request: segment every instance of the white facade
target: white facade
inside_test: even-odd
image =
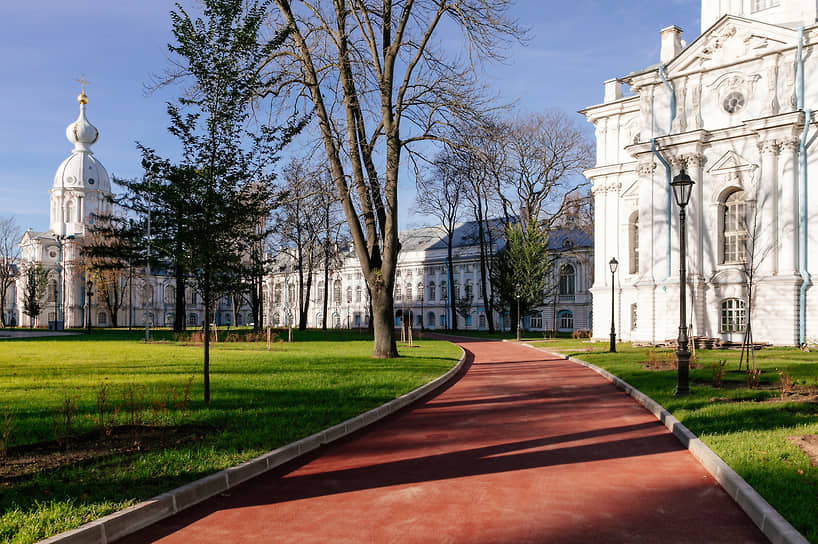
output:
[[[462,330],[488,330],[486,305],[482,295],[480,265],[480,248],[476,241],[476,223],[465,223],[457,226],[453,243],[453,263],[447,263],[447,248],[444,230],[433,227],[400,232],[401,247],[396,275],[394,295],[395,326],[399,328],[401,314],[411,319],[413,328],[433,330],[451,328],[453,311],[450,300],[471,296],[473,302],[469,316],[457,315],[457,329]],[[591,329],[591,294],[593,251],[590,238],[578,229],[554,232],[549,239],[550,253],[555,260],[552,283],[561,286],[552,296],[544,296],[543,306],[524,318],[524,329],[529,330],[551,330],[555,327],[562,332]],[[338,268],[330,271],[327,328],[364,328],[368,326],[370,315],[366,283],[354,252],[347,252]],[[288,259],[280,258],[274,273],[269,276],[265,292],[265,316],[274,327],[288,324],[284,316],[291,315],[294,327],[298,322],[298,275]],[[313,270],[307,327],[316,328],[323,326],[324,270]],[[510,328],[509,316],[494,312],[494,323],[497,330]],[[453,267],[454,285],[449,285],[448,267]],[[503,246],[494,245],[492,254]]]
[[[747,308],[747,273],[753,270],[755,280],[752,322],[754,340],[790,346],[818,336],[818,298],[811,279],[818,266],[818,192],[805,190],[812,179],[818,179],[818,156],[815,151],[816,124],[810,108],[818,108],[818,85],[810,75],[818,71],[818,31],[815,0],[702,0],[702,35],[683,49],[680,28],[662,29],[660,64],[605,83],[604,102],[582,111],[596,129],[597,165],[585,173],[593,185],[595,204],[595,253],[594,314],[611,316],[611,277],[606,265],[613,256],[621,262],[615,285],[615,326],[621,339],[656,343],[676,337],[679,323],[679,212],[668,183],[684,167],[695,183],[687,214],[687,320],[696,335],[740,342]],[[622,84],[630,85],[631,95],[624,96]],[[594,336],[603,337],[604,326],[596,328]]]

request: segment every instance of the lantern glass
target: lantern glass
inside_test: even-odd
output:
[[[673,188],[674,196],[677,203],[680,207],[684,207],[688,205],[692,191],[692,188],[694,184],[693,180],[688,175],[683,168],[678,175],[673,178],[671,185]]]
[[[616,273],[616,271],[618,267],[618,261],[614,258],[612,258],[609,263],[610,270],[612,274]]]

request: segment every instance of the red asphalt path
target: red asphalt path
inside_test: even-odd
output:
[[[274,542],[323,543],[556,543],[619,542],[639,543],[768,542],[740,508],[665,427],[626,394],[589,369],[536,350],[515,344],[474,340],[458,342],[466,349],[471,365],[463,376],[445,391],[320,452],[300,465],[268,473],[122,540],[127,543],[241,543]]]

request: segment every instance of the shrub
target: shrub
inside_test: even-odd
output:
[[[10,440],[11,435],[16,425],[14,413],[10,412],[3,412],[0,418],[0,459],[4,459],[7,454],[7,450]]]
[[[70,447],[70,439],[75,421],[73,420],[78,408],[76,400],[69,391],[65,391],[61,402],[53,418],[56,440],[61,449],[66,450]]]
[[[751,389],[758,389],[760,382],[760,378],[762,372],[760,368],[755,369],[748,369],[746,372],[746,379],[747,387]]]
[[[712,372],[712,382],[714,388],[721,388],[723,384],[723,379],[726,371],[725,369],[727,362],[726,360],[720,360],[717,362],[711,364]]]

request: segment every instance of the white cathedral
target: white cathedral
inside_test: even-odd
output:
[[[676,337],[679,325],[679,211],[668,184],[683,168],[695,183],[687,210],[687,320],[693,335],[740,342],[748,315],[748,286],[753,288],[752,321],[753,340],[783,345],[798,345],[818,339],[818,298],[813,279],[818,269],[818,190],[809,186],[818,183],[818,163],[815,118],[811,108],[818,108],[818,2],[814,0],[702,0],[701,35],[685,47],[681,29],[673,25],[662,30],[659,63],[604,82],[604,102],[581,111],[595,127],[597,146],[596,166],[585,173],[592,183],[595,206],[595,282],[592,289],[594,316],[612,316],[618,337],[628,341],[659,342]],[[605,337],[611,317],[595,319],[594,337]],[[621,264],[613,285],[607,262],[615,256]]]
[[[80,249],[95,214],[110,214],[112,206],[110,199],[113,195],[107,171],[90,149],[99,137],[99,131],[86,117],[87,97],[83,89],[78,98],[80,111],[77,119],[66,127],[65,133],[68,140],[74,146],[71,154],[57,169],[50,192],[50,214],[49,229],[43,233],[28,229],[21,239],[21,270],[31,264],[39,264],[47,274],[47,283],[39,315],[29,317],[23,311],[24,306],[25,274],[20,274],[8,307],[2,310],[8,315],[8,322],[21,326],[60,328],[93,326],[106,328],[115,322],[120,326],[143,326],[147,321],[151,326],[173,326],[176,298],[175,279],[162,270],[156,271],[146,278],[143,267],[122,275],[120,289],[123,295],[115,320],[110,306],[99,299],[92,284],[89,297],[86,269],[81,264]],[[218,301],[214,318],[217,324],[233,323],[237,325],[249,324],[252,320],[251,310],[244,303],[235,313],[228,299]],[[203,318],[203,303],[193,288],[186,289],[186,323],[190,326],[199,326]]]

